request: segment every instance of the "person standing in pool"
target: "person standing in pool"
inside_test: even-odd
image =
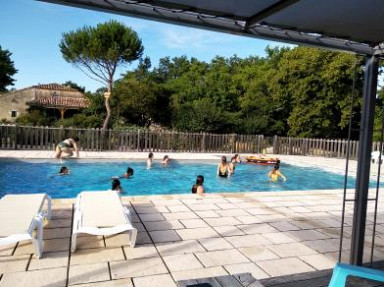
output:
[[[200,175],[198,175],[196,179],[196,184],[192,185],[192,193],[195,194],[199,195],[201,197],[204,193],[204,185],[203,187],[204,180],[204,176]]]
[[[164,166],[168,166],[170,162],[170,159],[168,155],[165,155],[163,158],[162,165]]]
[[[220,164],[218,166],[217,171],[217,175],[220,177],[226,177],[230,176],[230,173],[226,158],[227,157],[223,156],[222,155]]]
[[[148,156],[147,163],[147,169],[151,168],[153,165],[153,161],[154,155],[151,151]]]
[[[277,163],[271,171],[270,171],[268,175],[271,181],[274,182],[280,181],[279,180],[281,177],[283,181],[286,181],[287,179],[279,170],[280,167]]]
[[[119,177],[123,178],[129,178],[133,175],[134,171],[132,168],[128,167],[126,173],[125,173]]]
[[[124,192],[124,191],[121,185],[120,180],[116,179],[113,179],[112,182],[112,191],[116,191],[119,194]]]
[[[65,157],[68,157],[73,156],[73,152],[77,153],[76,154],[76,157],[79,157],[79,148],[78,144],[79,142],[79,138],[77,137],[73,137],[75,138],[70,138],[66,139],[63,141],[59,142],[59,143],[56,147],[55,153],[55,157],[60,159],[64,157],[63,154],[67,154],[66,155]]]

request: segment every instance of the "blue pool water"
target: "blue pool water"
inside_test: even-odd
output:
[[[64,163],[71,171],[71,175],[65,176],[56,175],[62,164],[54,160],[39,161],[35,160],[22,161],[18,160],[2,160],[0,164],[0,197],[8,193],[39,193],[44,192],[49,194],[54,198],[73,198],[82,190],[105,190],[110,189],[111,185],[110,177],[123,174],[128,167],[132,167],[134,171],[133,177],[128,179],[120,179],[126,195],[174,194],[189,193],[197,175],[202,174],[205,178],[204,184],[206,192],[210,193],[227,192],[270,191],[301,190],[328,189],[343,189],[344,176],[313,168],[306,168],[285,164],[281,164],[281,171],[289,179],[285,182],[271,183],[267,175],[272,167],[243,163],[237,165],[235,174],[229,178],[218,178],[216,174],[218,161],[173,161],[169,167],[162,167],[160,163],[155,163],[154,167],[148,170],[144,161],[114,161],[100,160],[96,161],[82,160],[68,160]],[[354,188],[355,180],[349,177],[348,188]]]

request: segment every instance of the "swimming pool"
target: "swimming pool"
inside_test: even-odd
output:
[[[281,164],[281,171],[289,179],[285,182],[271,183],[267,175],[273,167],[243,163],[236,166],[235,174],[229,178],[220,178],[216,177],[217,161],[173,161],[169,167],[162,167],[160,163],[155,163],[153,168],[147,169],[144,160],[120,161],[98,160],[69,160],[62,164],[55,160],[1,160],[0,165],[0,197],[8,193],[37,193],[46,192],[54,198],[73,198],[82,190],[106,190],[111,188],[111,177],[123,174],[129,166],[134,169],[134,177],[127,179],[120,179],[126,195],[182,194],[191,192],[191,185],[195,182],[196,176],[200,174],[206,178],[204,184],[206,193],[233,192],[304,190],[331,189],[343,189],[344,176],[320,169],[294,166],[286,164]],[[71,170],[71,175],[63,176],[56,175],[63,164]],[[354,188],[355,178],[349,178],[348,188]]]

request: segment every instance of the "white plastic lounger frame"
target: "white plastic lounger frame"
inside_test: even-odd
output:
[[[46,194],[8,194],[1,198],[0,203],[0,245],[7,245],[19,242],[19,241],[32,240],[35,250],[36,257],[39,258],[42,256],[43,246],[43,226],[44,218],[50,219],[51,215],[51,198]],[[36,237],[32,236],[36,227],[37,229]],[[46,202],[46,208],[44,211],[43,209]]]
[[[73,253],[76,249],[77,234],[84,233],[95,235],[109,236],[124,232],[129,230],[129,239],[131,247],[135,246],[137,231],[132,225],[130,221],[130,215],[129,211],[121,202],[119,195],[113,191],[98,191],[94,192],[81,192],[77,197],[75,205],[74,220],[72,238],[71,250]]]

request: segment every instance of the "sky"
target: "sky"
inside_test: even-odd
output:
[[[89,78],[82,72],[63,59],[59,48],[59,44],[63,34],[87,26],[93,26],[113,19],[122,23],[136,31],[141,39],[144,47],[144,56],[149,56],[153,67],[158,66],[159,59],[169,56],[171,58],[185,55],[189,58],[194,57],[202,61],[209,62],[217,55],[227,57],[236,55],[242,58],[250,56],[265,56],[265,47],[270,46],[289,46],[287,44],[198,29],[106,13],[30,0],[2,0],[0,12],[0,47],[12,53],[11,58],[18,72],[12,77],[16,80],[13,86],[6,87],[20,89],[39,84],[60,83],[71,81],[85,87],[87,91],[94,91],[103,85]],[[138,61],[134,61],[131,65],[123,67],[117,71],[115,79],[119,78],[121,74],[128,70],[132,70],[137,67]]]

